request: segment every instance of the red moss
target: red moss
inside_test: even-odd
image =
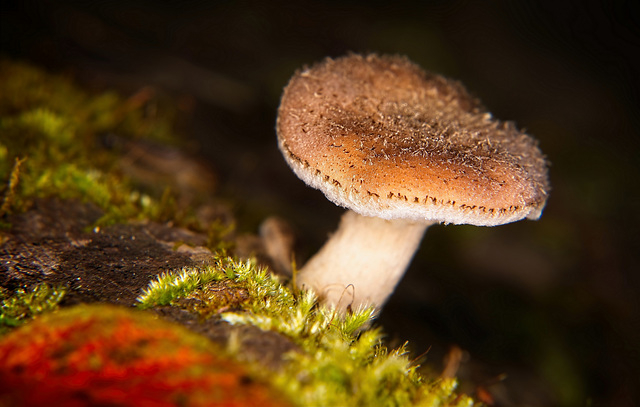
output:
[[[287,404],[265,385],[251,378],[244,367],[220,354],[219,350],[205,339],[186,331],[180,327],[157,320],[152,315],[106,306],[84,306],[43,317],[0,339],[0,405],[43,406],[150,406],[281,406]]]

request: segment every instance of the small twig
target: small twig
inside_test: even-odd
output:
[[[292,285],[290,286],[294,287],[294,291],[297,287],[296,282],[296,279],[298,272],[297,264],[295,256],[293,252],[291,252],[291,263],[290,261],[291,267]]]
[[[410,364],[413,365],[418,365],[423,358],[430,352],[431,348],[431,346],[429,346],[423,353],[410,360]]]
[[[446,378],[451,378],[455,377],[463,358],[464,354],[463,350],[459,347],[457,345],[453,345],[450,349],[448,353],[445,357],[445,366],[441,374],[441,377]]]
[[[20,168],[22,164],[27,158],[22,158],[16,157],[13,167],[10,174],[7,189],[5,193],[3,198],[2,205],[0,208],[0,217],[3,217],[11,212],[11,209],[16,192],[17,186],[19,182],[20,174]]]
[[[346,307],[346,311],[351,312],[352,312],[353,299],[355,296],[355,286],[352,284],[348,284],[344,289],[340,296],[340,297],[337,304],[336,303],[336,308],[339,308],[340,305],[344,296],[351,287],[352,293],[352,297],[351,301]]]

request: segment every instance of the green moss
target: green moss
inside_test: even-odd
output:
[[[118,155],[104,146],[101,140],[106,134],[115,134],[126,139],[152,139],[177,143],[170,129],[173,116],[170,110],[154,115],[147,115],[145,107],[152,99],[147,89],[125,100],[113,93],[90,95],[78,89],[65,76],[48,74],[26,64],[5,60],[0,63],[0,180],[4,181],[0,191],[2,202],[0,216],[25,210],[33,199],[54,196],[65,199],[76,199],[95,204],[105,211],[105,216],[97,223],[101,225],[133,219],[160,219],[170,213],[175,214],[171,196],[154,197],[141,193],[117,168]]]
[[[165,305],[173,305],[198,313],[204,318],[217,314],[223,320],[233,324],[249,324],[286,335],[305,351],[289,354],[289,364],[273,378],[275,385],[303,406],[347,405],[352,406],[394,406],[409,405],[432,406],[473,406],[473,399],[454,393],[456,382],[452,379],[428,380],[420,375],[405,354],[404,348],[390,351],[383,345],[380,329],[366,329],[373,316],[373,310],[369,308],[342,314],[318,304],[314,295],[308,291],[296,292],[281,284],[277,278],[251,261],[239,261],[220,252],[211,266],[188,268],[158,276],[138,299],[141,308]]]
[[[45,283],[41,283],[29,289],[18,289],[14,294],[9,294],[8,290],[0,287],[0,298],[1,302],[0,313],[0,334],[9,328],[15,327],[27,321],[40,314],[56,309],[59,303],[64,296],[66,289],[60,286],[51,286]]]

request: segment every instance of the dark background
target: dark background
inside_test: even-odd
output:
[[[169,95],[189,113],[186,135],[198,141],[201,153],[220,176],[220,195],[234,204],[241,230],[255,233],[261,220],[276,213],[291,223],[298,236],[297,252],[301,261],[314,252],[337,223],[342,210],[333,206],[318,192],[307,188],[288,170],[276,147],[274,125],[280,93],[292,73],[303,65],[351,51],[404,54],[423,67],[460,80],[499,118],[513,121],[540,140],[540,146],[550,160],[553,191],[540,222],[521,222],[496,228],[432,226],[406,276],[379,319],[391,346],[407,341],[425,369],[438,372],[451,345],[465,350],[459,374],[462,390],[476,395],[483,388],[491,392],[497,405],[630,406],[640,401],[640,275],[638,271],[640,193],[639,87],[640,21],[637,2],[540,1],[310,2],[294,2],[31,1],[0,4],[1,56],[28,60],[55,71],[70,73],[91,88],[121,90],[126,96],[149,84]]]

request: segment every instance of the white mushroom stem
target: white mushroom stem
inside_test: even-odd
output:
[[[421,241],[425,231],[432,223],[419,223],[402,220],[384,220],[379,218],[362,216],[352,211],[347,211],[342,217],[338,229],[329,239],[317,254],[312,257],[296,276],[297,287],[312,289],[324,303],[342,310],[355,309],[364,305],[374,305],[378,310],[392,293],[412,259]]]

